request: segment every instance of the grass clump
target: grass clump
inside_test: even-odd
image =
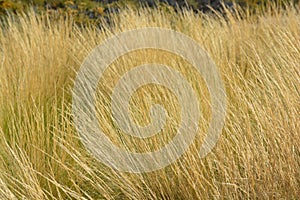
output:
[[[179,14],[172,11],[165,12],[147,9],[140,12],[128,8],[113,16],[114,26],[105,26],[101,30],[91,25],[85,28],[76,26],[72,18],[60,18],[54,22],[46,15],[36,15],[32,12],[12,18],[8,18],[2,26],[0,32],[0,198],[5,199],[212,199],[241,199],[245,198],[256,199],[280,198],[295,199],[299,196],[300,174],[300,139],[299,108],[300,16],[294,7],[283,11],[262,13],[255,16],[228,13],[226,18],[213,16],[197,15],[189,10]],[[71,111],[72,101],[71,96],[72,84],[81,63],[91,50],[112,34],[136,28],[153,26],[167,28],[179,31],[193,38],[206,50],[217,65],[224,81],[227,95],[227,113],[225,125],[220,139],[211,153],[203,159],[198,158],[197,150],[210,119],[210,101],[208,92],[200,76],[190,71],[186,61],[159,50],[137,51],[115,61],[100,82],[97,106],[100,125],[107,129],[107,134],[117,145],[124,146],[124,142],[134,151],[142,151],[157,149],[172,136],[172,130],[176,128],[178,106],[170,91],[156,86],[147,86],[138,91],[133,98],[139,110],[132,113],[138,123],[147,123],[147,111],[149,103],[158,102],[165,105],[174,118],[170,122],[166,133],[148,141],[136,141],[121,135],[110,122],[109,107],[109,91],[120,74],[115,70],[127,70],[126,66],[132,66],[147,62],[154,61],[170,65],[180,71],[194,87],[201,102],[203,117],[195,143],[190,148],[178,161],[164,169],[149,173],[141,174],[123,173],[110,169],[93,158],[84,148],[74,127]],[[145,94],[149,94],[149,101],[143,99]]]

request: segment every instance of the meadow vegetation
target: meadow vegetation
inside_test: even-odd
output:
[[[111,14],[112,25],[103,24],[101,28],[91,25],[83,27],[76,25],[73,18],[67,15],[58,17],[54,20],[46,13],[38,15],[32,11],[8,16],[1,21],[0,40],[0,199],[195,199],[297,199],[300,195],[300,115],[300,20],[299,7],[290,7],[283,9],[274,6],[252,15],[240,9],[233,11],[225,10],[226,16],[218,14],[208,15],[186,11],[177,14],[174,10],[165,10],[144,8],[139,11],[129,8],[123,9],[117,14]],[[112,123],[109,98],[112,88],[122,73],[132,67],[148,62],[158,62],[175,68],[185,76],[197,93],[203,114],[195,141],[184,155],[170,166],[154,172],[138,174],[124,173],[111,169],[95,159],[84,147],[73,124],[71,91],[76,72],[89,52],[107,38],[117,33],[142,27],[161,27],[179,31],[193,38],[207,51],[218,67],[225,86],[227,98],[227,115],[222,134],[215,148],[206,158],[200,160],[197,153],[210,119],[210,100],[208,91],[200,75],[194,72],[192,66],[184,60],[172,54],[158,50],[144,50],[133,52],[116,60],[110,67],[99,82],[97,101],[97,112],[100,124],[112,141],[121,147],[127,146],[130,150],[141,152],[157,149],[172,138],[180,118],[178,114],[180,110],[178,103],[172,92],[163,87],[154,85],[145,86],[134,94],[132,117],[140,124],[149,123],[149,104],[158,102],[165,106],[170,116],[166,129],[153,138],[138,141],[134,138],[122,134]]]

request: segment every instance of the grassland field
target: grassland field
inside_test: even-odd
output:
[[[32,8],[28,11],[6,16],[1,22],[0,35],[0,199],[25,199],[32,200],[55,199],[249,199],[299,199],[300,195],[300,22],[299,7],[286,6],[284,9],[273,5],[253,15],[242,9],[231,10],[225,9],[225,16],[218,13],[208,15],[186,10],[180,13],[170,10],[143,8],[137,10],[129,7],[109,16],[114,26],[103,23],[102,29],[92,24],[83,27],[78,25],[72,16],[62,14],[55,18],[48,13],[36,14]],[[201,76],[195,72],[187,61],[170,53],[155,49],[134,51],[115,60],[99,80],[97,91],[97,116],[100,124],[107,136],[116,145],[137,152],[155,151],[173,138],[179,121],[180,106],[172,91],[158,85],[147,85],[138,90],[132,98],[132,116],[138,124],[149,124],[149,106],[155,102],[164,106],[169,115],[166,126],[159,134],[147,139],[139,139],[123,134],[112,122],[110,106],[110,98],[113,88],[120,76],[133,67],[150,62],[162,63],[179,71],[193,87],[201,104],[202,115],[195,141],[184,154],[174,163],[162,169],[152,172],[139,174],[120,172],[106,166],[92,156],[84,146],[75,128],[72,113],[72,90],[76,75],[85,57],[98,45],[116,33],[143,27],[158,27],[172,29],[187,35],[199,43],[215,62],[224,83],[227,106],[225,124],[216,146],[205,158],[199,160],[198,151],[211,118],[210,95]]]

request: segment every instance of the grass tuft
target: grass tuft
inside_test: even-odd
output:
[[[213,199],[257,199],[280,198],[295,199],[300,196],[299,186],[300,182],[300,119],[299,92],[300,74],[299,70],[300,56],[300,16],[296,8],[276,11],[272,10],[252,16],[240,11],[233,14],[228,13],[226,18],[196,14],[187,10],[180,14],[171,11],[150,10],[146,8],[141,13],[128,8],[113,16],[114,26],[105,25],[101,30],[91,25],[84,28],[76,26],[72,18],[62,18],[52,22],[47,15],[36,15],[32,12],[7,19],[0,30],[0,199]],[[199,160],[197,152],[210,118],[210,102],[208,92],[202,79],[189,68],[186,61],[168,53],[157,50],[136,51],[115,61],[100,81],[97,105],[100,125],[108,131],[108,135],[116,145],[126,145],[133,151],[141,152],[157,149],[170,139],[179,119],[176,114],[180,111],[176,100],[166,88],[150,85],[143,88],[134,95],[132,101],[137,108],[132,114],[137,123],[147,123],[149,104],[158,102],[165,106],[172,118],[168,122],[165,132],[148,140],[139,141],[121,134],[112,124],[109,108],[109,97],[111,89],[122,72],[128,70],[128,66],[135,66],[145,62],[154,61],[169,65],[179,70],[187,79],[195,90],[201,103],[203,116],[196,141],[178,161],[164,169],[149,173],[141,174],[123,173],[110,169],[93,158],[83,146],[75,130],[71,113],[71,93],[73,81],[81,63],[91,50],[112,34],[136,28],[153,26],[168,28],[179,31],[193,38],[206,50],[217,65],[224,81],[227,95],[227,113],[225,125],[221,137],[213,151],[206,158]]]

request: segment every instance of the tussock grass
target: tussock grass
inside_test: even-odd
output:
[[[0,32],[0,192],[0,199],[211,199],[278,198],[296,199],[300,194],[300,157],[299,90],[300,76],[299,72],[300,54],[300,15],[293,7],[283,11],[277,9],[253,16],[242,14],[228,14],[227,18],[196,15],[188,11],[180,14],[146,9],[140,12],[128,9],[113,17],[114,25],[100,30],[92,26],[83,28],[73,25],[72,19],[58,19],[54,22],[46,16],[37,16],[32,13],[9,18],[2,25]],[[178,70],[186,77],[196,91],[202,106],[203,116],[195,144],[175,163],[164,169],[149,173],[141,174],[120,173],[109,168],[97,161],[85,150],[74,127],[71,112],[71,93],[73,81],[81,63],[91,50],[112,34],[131,29],[150,26],[169,28],[182,32],[193,38],[206,50],[217,65],[224,81],[227,95],[227,113],[225,125],[221,137],[213,151],[206,158],[199,160],[197,150],[202,140],[210,118],[209,94],[201,77],[194,73],[186,61],[164,52],[149,50],[134,52],[117,60],[100,80],[97,105],[100,124],[115,144],[121,146],[125,143],[133,151],[155,150],[173,137],[172,133],[179,119],[177,115],[180,109],[172,93],[165,88],[151,85],[144,87],[134,95],[132,102],[138,108],[132,114],[136,121],[141,124],[149,122],[148,110],[149,104],[158,102],[165,106],[171,117],[164,132],[148,140],[139,141],[121,134],[111,122],[109,97],[111,89],[121,73],[144,62],[154,61],[169,65]]]

